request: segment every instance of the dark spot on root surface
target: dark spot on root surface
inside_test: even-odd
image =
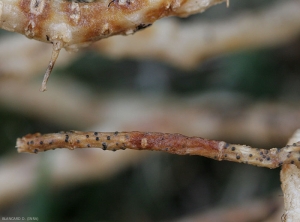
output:
[[[34,6],[36,8],[39,6],[40,2],[40,0],[36,0]]]
[[[107,144],[103,142],[102,144],[103,150],[106,150],[107,148]]]
[[[119,3],[119,0],[114,0],[110,1],[110,3],[108,5],[109,8],[112,3]],[[131,5],[131,1],[130,0],[126,0],[126,5],[128,5],[126,6]]]
[[[136,27],[136,31],[142,30],[152,25],[153,24],[146,24],[142,23],[140,24]]]

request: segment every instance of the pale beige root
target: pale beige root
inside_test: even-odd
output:
[[[219,3],[224,2],[224,0],[179,0],[175,1],[171,0],[138,0],[125,2],[123,1],[117,1],[111,2],[111,0],[102,1],[98,1],[90,3],[77,3],[72,1],[22,0],[0,0],[0,7],[1,17],[0,24],[0,28],[23,34],[30,38],[46,42],[61,41],[63,47],[74,49],[78,46],[93,42],[113,35],[122,34],[128,35],[146,27],[162,17],[169,16],[186,16],[203,11],[212,6]]]
[[[249,201],[245,203],[241,203],[237,205],[234,205],[230,207],[227,206],[215,208],[206,212],[201,213],[187,216],[178,220],[174,220],[174,222],[236,222],[245,222],[254,221],[267,222],[271,218],[270,222],[281,222],[280,217],[272,217],[281,209],[282,203],[282,198],[278,197],[278,194],[268,198]]]
[[[50,185],[59,188],[93,180],[104,180],[115,175],[128,167],[133,165],[143,160],[150,153],[144,152],[140,152],[128,150],[116,153],[110,152],[99,152],[99,150],[88,150],[83,153],[81,152],[76,153],[74,152],[70,154],[68,151],[54,152],[49,155],[37,157],[38,156],[31,157],[27,155],[17,156],[8,156],[1,158],[0,165],[0,209],[8,206],[14,202],[21,199],[29,194],[37,182],[38,177],[41,165],[41,161],[46,162],[42,165],[46,165],[49,175]]]
[[[202,12],[206,9],[225,0],[144,0],[115,1],[111,2],[111,0],[90,2],[88,3],[79,3],[72,1],[23,0],[0,0],[0,28],[10,31],[20,33],[37,40],[54,44],[54,47],[51,60],[46,71],[41,91],[46,91],[46,84],[55,62],[61,48],[66,48],[71,50],[75,50],[80,46],[85,46],[95,41],[115,35],[121,34],[125,35],[132,34],[139,30],[146,28],[160,18],[168,16],[187,16],[195,13]],[[55,47],[59,44],[59,50]]]
[[[291,164],[284,164],[281,171],[280,175],[282,184],[281,185],[284,195],[285,212],[282,216],[282,221],[287,222],[291,222],[300,221],[300,169],[297,167]],[[300,141],[300,129],[298,129],[291,138],[288,143],[288,144],[292,144],[297,142]]]
[[[125,37],[117,36],[101,40],[92,46],[92,50],[96,49],[103,53],[115,58],[130,57],[139,59],[152,58],[163,60],[175,66],[183,68],[192,68],[196,66],[205,59],[225,52],[246,48],[257,47],[272,44],[280,44],[291,40],[297,36],[300,30],[299,5],[299,1],[279,1],[276,5],[272,6],[264,11],[253,13],[250,12],[236,16],[226,21],[204,22],[199,22],[196,24],[187,23],[182,25],[171,19],[161,20],[154,25],[134,35]],[[35,75],[44,70],[52,50],[45,44],[29,40],[21,36],[14,35],[0,38],[0,75],[26,76]],[[56,65],[61,66],[71,61],[79,55],[79,53],[67,53],[62,49]],[[249,30],[255,34],[248,35]],[[243,27],[249,24],[249,28]]]
[[[36,89],[41,84],[37,82],[24,81],[24,79],[7,79],[9,80],[2,79],[0,82],[0,101],[1,107],[6,107],[7,109],[16,111],[33,118],[38,119],[69,128],[69,127],[82,128],[89,127],[99,121],[102,116],[98,117],[99,110],[99,106],[97,103],[97,98],[92,96],[87,89],[84,88],[82,84],[76,83],[69,79],[60,79],[58,82],[54,77],[53,82],[53,90],[45,95],[38,93]]]
[[[206,59],[224,53],[245,48],[261,47],[281,44],[292,40],[300,34],[300,1],[279,1],[274,5],[262,10],[253,12],[249,11],[222,21],[207,22],[199,21],[193,23],[181,24],[173,19],[162,20],[144,31],[128,37],[116,36],[97,42],[93,48],[96,47],[101,52],[109,55],[114,58],[130,57],[135,58],[153,58],[158,60],[162,60],[175,66],[189,69],[193,68]]]
[[[54,42],[53,43],[53,48],[51,58],[45,74],[44,77],[40,91],[44,92],[46,89],[47,82],[49,78],[54,66],[59,54],[61,49],[62,49],[62,42],[60,41],[56,41]]]

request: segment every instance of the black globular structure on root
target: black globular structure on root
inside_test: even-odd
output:
[[[106,150],[107,148],[107,144],[103,142],[102,144],[103,150]]]

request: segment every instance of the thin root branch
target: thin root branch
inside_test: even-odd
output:
[[[50,62],[44,75],[44,76],[40,90],[42,92],[46,91],[46,88],[47,82],[49,78],[54,66],[59,54],[62,47],[61,44],[61,42],[54,42],[53,45],[53,49]]]
[[[163,151],[179,155],[199,155],[221,161],[222,160],[232,161],[270,168],[276,168],[284,164],[294,164],[300,168],[300,142],[281,148],[264,149],[252,148],[248,146],[235,144],[231,144],[221,141],[210,140],[199,137],[188,137],[180,134],[176,134],[149,132],[139,132],[135,131],[131,132],[91,132],[69,131],[42,135],[39,133],[33,134],[29,134],[22,138],[17,139],[17,146],[18,152],[38,153],[39,152],[57,148],[68,148],[72,150],[76,148],[101,148],[107,150],[115,151],[121,149],[123,150],[127,148],[131,149],[142,150]]]

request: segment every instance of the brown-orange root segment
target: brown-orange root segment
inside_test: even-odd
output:
[[[218,160],[225,160],[254,165],[262,167],[272,168],[276,168],[284,164],[294,164],[300,168],[300,142],[280,149],[276,148],[268,149],[264,149],[252,148],[248,146],[235,144],[231,144],[221,141],[210,140],[199,137],[189,137],[179,134],[175,134],[152,132],[140,132],[136,131],[128,132],[90,132],[68,131],[66,132],[52,133],[43,135],[39,133],[33,134],[29,134],[21,138],[17,138],[17,146],[18,152],[23,152],[36,153],[58,148],[67,148],[72,150],[76,148],[101,148],[104,150],[110,150],[114,151],[127,149],[142,150],[163,151],[179,155],[198,155]]]

